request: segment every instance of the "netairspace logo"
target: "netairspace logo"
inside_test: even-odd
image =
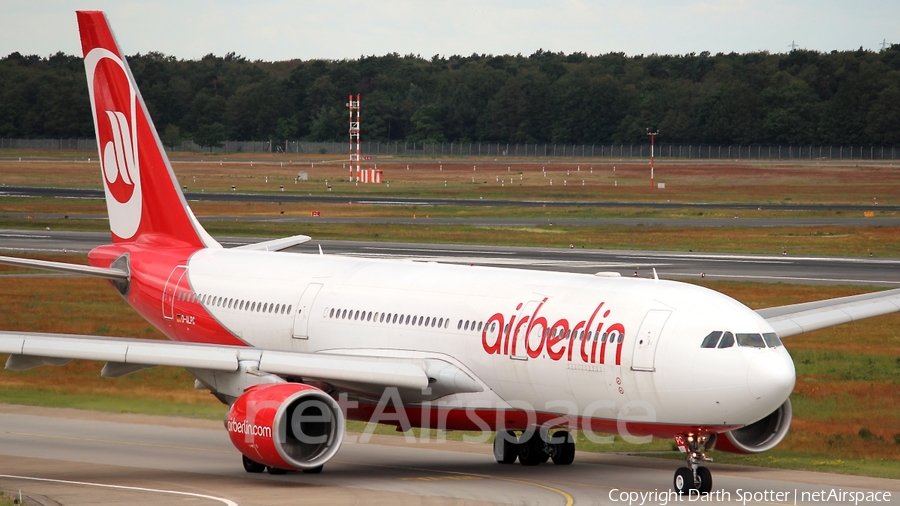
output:
[[[770,490],[758,491],[748,491],[738,488],[733,494],[723,489],[700,495],[696,490],[684,496],[672,490],[636,491],[626,491],[615,488],[609,491],[610,502],[627,504],[631,506],[657,505],[665,506],[671,503],[712,503],[735,502],[745,506],[749,503],[821,504],[871,504],[891,502],[892,493],[883,491],[847,491],[839,488],[835,489],[779,491]]]
[[[271,427],[253,424],[246,421],[237,421],[230,419],[227,422],[227,430],[233,433],[272,438],[272,431]]]

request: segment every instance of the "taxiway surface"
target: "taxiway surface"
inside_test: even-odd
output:
[[[86,412],[77,410],[0,405],[0,487],[8,492],[21,489],[23,494],[47,504],[217,504],[236,505],[325,504],[561,504],[623,504],[623,493],[663,493],[669,489],[678,460],[611,454],[579,453],[571,466],[559,466],[549,463],[534,467],[495,464],[489,443],[407,441],[403,436],[374,436],[365,444],[357,434],[352,434],[320,475],[293,473],[282,476],[244,473],[239,454],[232,446],[220,422],[161,417]],[[741,504],[740,494],[755,494],[747,504],[815,504],[819,501],[803,500],[803,493],[834,490],[891,493],[894,504],[900,496],[900,481],[828,474],[711,464],[715,490],[724,502]],[[785,494],[783,500],[772,500],[777,492]],[[660,500],[648,500],[644,504],[661,504]]]
[[[491,199],[461,199],[357,196],[305,195],[293,192],[251,193],[241,193],[189,192],[183,194],[188,201],[263,202],[349,203],[358,204],[436,206],[446,205],[472,207],[571,207],[576,206],[598,208],[709,209],[777,210],[786,211],[815,211],[832,210],[855,211],[899,211],[900,205],[831,204],[765,203],[761,204],[751,203],[664,202],[658,201],[636,202],[612,201],[521,200]],[[21,197],[52,197],[104,199],[103,189],[79,188],[27,187],[1,186],[0,196]]]
[[[623,276],[651,277],[654,268],[660,277],[672,279],[722,279],[767,282],[830,284],[852,284],[891,287],[900,286],[900,259],[864,258],[795,257],[789,254],[775,256],[703,253],[699,252],[667,252],[553,248],[540,248],[345,241],[322,241],[312,240],[289,251],[316,254],[320,245],[325,253],[372,258],[394,258],[415,261],[431,261],[461,264],[564,271],[581,273],[616,272]],[[0,229],[0,255],[14,253],[87,253],[91,248],[110,242],[109,233],[8,229]],[[263,240],[253,238],[219,237],[219,241],[227,248]]]

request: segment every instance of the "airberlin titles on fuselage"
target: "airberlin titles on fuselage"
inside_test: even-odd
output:
[[[621,365],[621,358],[625,329],[622,323],[608,321],[611,311],[607,309],[601,313],[606,302],[601,302],[586,320],[582,320],[572,325],[568,318],[560,318],[552,324],[540,313],[549,299],[545,297],[537,306],[532,314],[516,315],[523,309],[523,302],[517,305],[515,314],[509,316],[508,322],[502,313],[496,313],[488,319],[482,332],[482,342],[484,351],[489,354],[520,356],[535,359],[546,353],[549,358],[555,361],[563,360],[607,364],[615,353],[615,365]]]

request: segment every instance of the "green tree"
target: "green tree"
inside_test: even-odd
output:
[[[173,149],[180,143],[182,139],[180,130],[178,126],[173,124],[169,124],[165,129],[161,140],[163,145]]]
[[[411,142],[431,143],[444,142],[445,138],[441,128],[439,117],[439,108],[433,104],[427,104],[422,106],[411,116],[410,120],[412,128],[411,134],[407,137]]]
[[[222,147],[224,142],[226,139],[226,132],[224,126],[220,123],[217,122],[212,124],[202,125],[199,127],[194,135],[194,142],[195,142],[202,147],[207,147],[211,148],[218,147]]]

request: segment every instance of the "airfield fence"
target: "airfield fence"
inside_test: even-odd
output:
[[[498,157],[523,159],[588,158],[650,158],[650,144],[553,144],[523,143],[519,144],[497,143],[427,143],[366,141],[361,143],[361,156],[478,157]],[[824,146],[752,145],[670,144],[664,143],[656,146],[654,153],[656,158],[727,160],[816,160],[895,160],[900,158],[900,149],[893,146]],[[343,141],[287,141],[276,143],[269,141],[227,141],[217,148],[203,147],[191,141],[183,141],[170,150],[180,152],[212,153],[259,152],[310,154],[349,154],[348,143]],[[0,139],[0,149],[86,150],[97,151],[97,144],[95,139]]]

